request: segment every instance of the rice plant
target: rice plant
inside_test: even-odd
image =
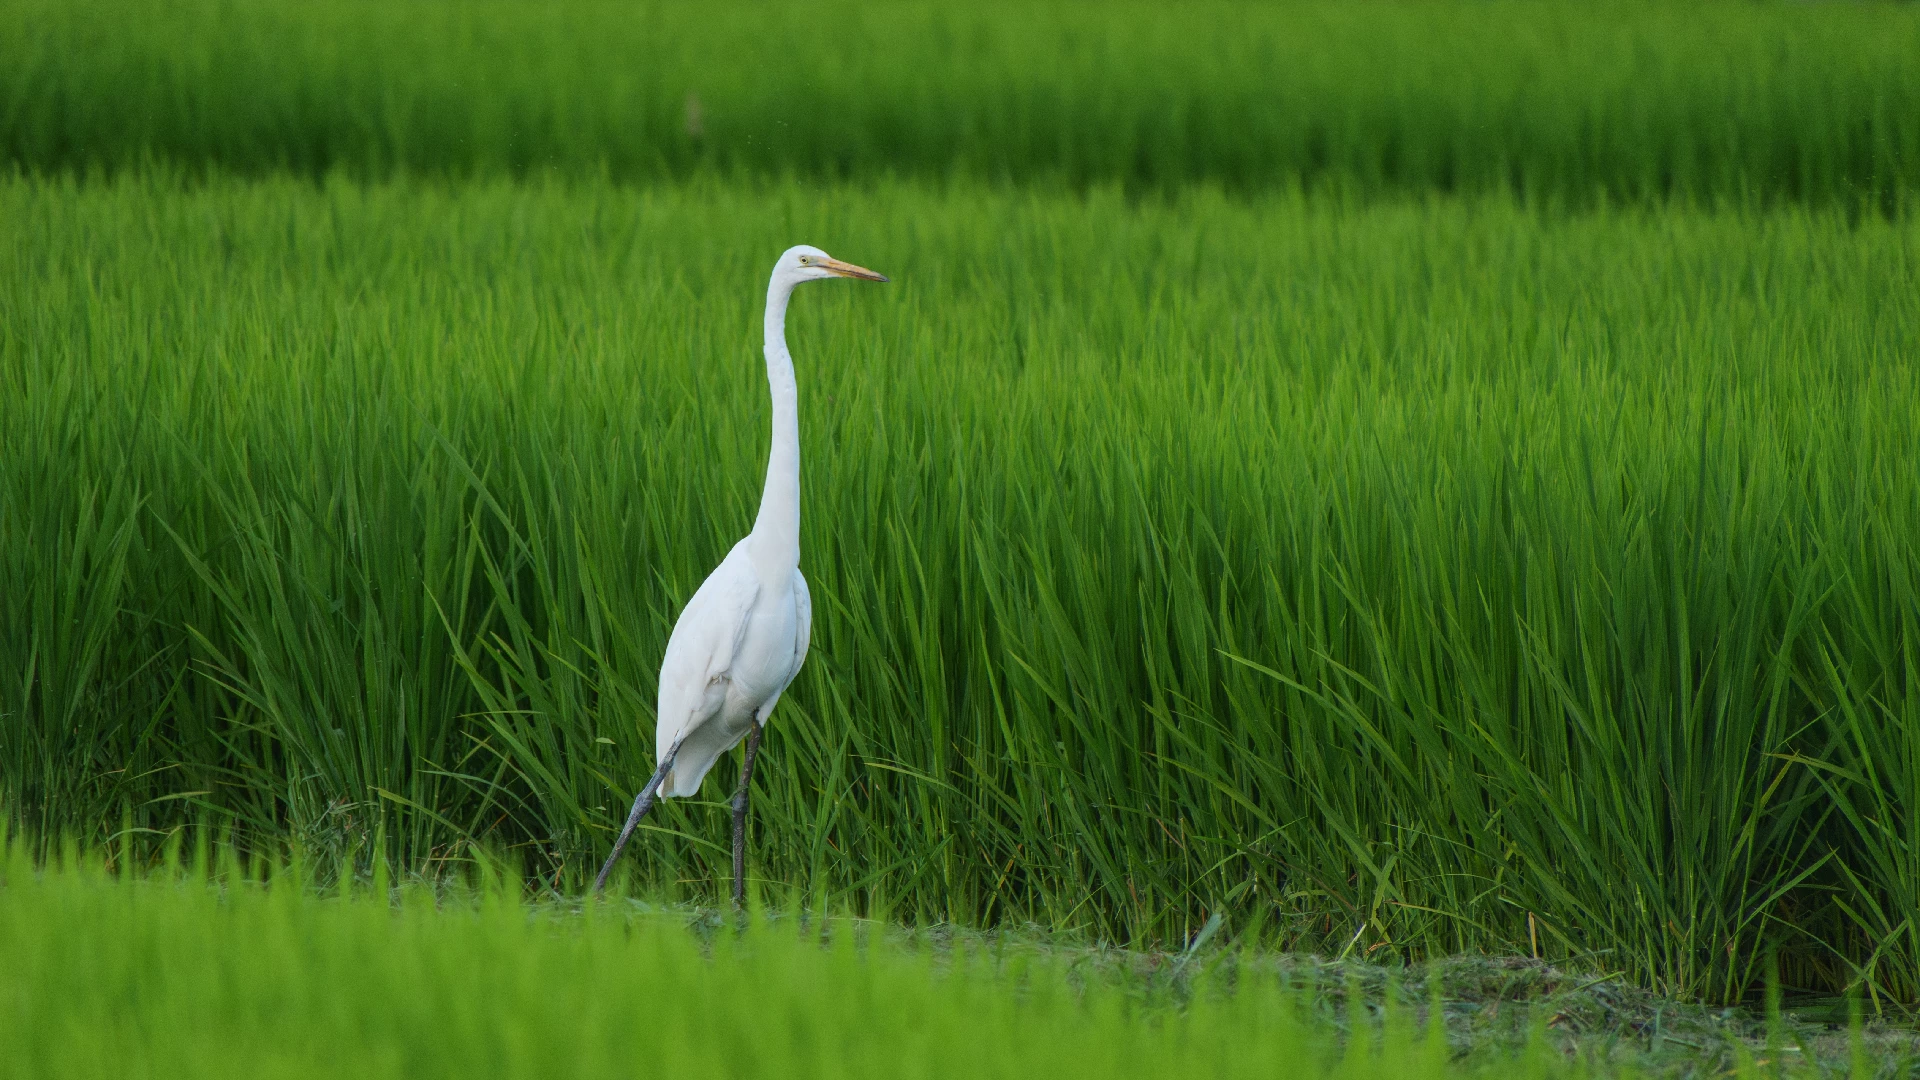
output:
[[[635,1075],[880,1077],[1087,1076],[1272,1076],[1283,1064],[1291,1075],[1440,1077],[1489,1074],[1449,1067],[1445,1038],[1420,1038],[1406,1014],[1362,1027],[1343,1054],[1331,1026],[1314,1023],[1300,993],[1267,976],[1224,981],[1175,1010],[1097,981],[1075,980],[1044,956],[902,950],[869,925],[772,920],[698,937],[673,912],[644,916],[591,904],[582,918],[524,907],[515,886],[441,899],[422,886],[319,898],[304,890],[299,867],[272,870],[204,856],[198,864],[169,864],[151,878],[114,880],[81,859],[44,873],[16,855],[0,882],[0,999],[8,1002],[9,1022],[0,1026],[0,1069],[70,1079],[104,1076],[626,1077]],[[1499,1063],[1502,1075],[1581,1076],[1538,1053]]]
[[[1806,208],[1543,213],[1505,195],[1441,200],[1036,193],[961,182],[834,185],[706,179],[679,185],[180,178],[151,171],[103,180],[0,180],[0,597],[0,799],[33,834],[119,844],[205,822],[270,852],[286,844],[365,863],[373,850],[430,871],[507,844],[544,888],[581,889],[652,763],[652,680],[676,609],[752,517],[767,439],[756,309],[772,254],[802,238],[895,275],[884,295],[802,297],[792,315],[803,424],[803,562],[815,595],[814,648],[765,745],[750,852],[755,889],[774,898],[976,924],[1029,921],[1136,944],[1186,941],[1216,913],[1294,946],[1409,959],[1472,950],[1530,953],[1619,971],[1677,996],[1740,1000],[1774,952],[1791,987],[1870,985],[1885,1000],[1914,1000],[1912,721],[1920,238],[1913,223]],[[698,901],[726,879],[724,762],[706,799],[672,805],[638,841],[629,887]]]
[[[1304,2],[892,3],[817,0],[807,3],[467,3],[456,0],[17,0],[0,11],[0,160],[29,170],[87,174],[163,162],[178,170],[455,176],[561,174],[638,181],[697,175],[972,178],[1022,183],[1167,189],[1198,181],[1250,192],[1303,185],[1355,192],[1503,190],[1546,205],[1670,199],[1702,203],[1802,201],[1896,210],[1920,181],[1920,12],[1905,4]]]

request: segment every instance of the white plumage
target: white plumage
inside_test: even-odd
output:
[[[884,275],[828,257],[822,250],[802,245],[783,252],[770,277],[765,310],[764,350],[772,404],[772,441],[761,505],[752,531],[736,544],[685,605],[670,638],[660,671],[656,735],[657,771],[639,796],[594,886],[597,891],[655,795],[681,797],[695,794],[716,760],[744,739],[750,740],[734,808],[734,898],[742,901],[744,819],[758,737],[779,698],[801,668],[808,649],[812,617],[809,590],[799,568],[799,454],[797,386],[784,331],[785,314],[793,289],[803,282],[836,276],[886,282]]]
[[[741,540],[689,600],[670,639],[661,670],[656,737],[657,760],[665,760],[676,745],[679,751],[659,791],[664,798],[694,795],[713,763],[748,734],[751,722],[765,723],[778,699],[800,669],[808,649],[812,608],[805,579],[796,565],[780,580],[768,581],[755,564],[748,539]]]

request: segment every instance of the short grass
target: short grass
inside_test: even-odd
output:
[[[771,257],[801,239],[895,275],[891,286],[808,285],[790,324],[803,394],[804,560],[817,608],[812,657],[773,723],[751,837],[756,888],[913,921],[1030,922],[1143,946],[1189,940],[1216,913],[1287,945],[1376,958],[1516,951],[1614,972],[1681,998],[1743,999],[1776,954],[1789,990],[1865,988],[1876,1007],[1920,998],[1920,566],[1920,228],[1819,210],[1545,215],[1502,197],[1350,203],[1335,198],[1020,194],[974,185],[380,183],[171,179],[152,172],[110,181],[0,180],[0,708],[0,796],[34,833],[124,844],[200,823],[262,846],[386,855],[427,871],[502,844],[550,889],[581,888],[651,761],[653,676],[677,607],[752,519],[767,437],[757,313]],[[705,799],[669,805],[634,847],[634,886],[699,899],[726,873],[722,765]]]
[[[1896,3],[1251,2],[1244,0],[975,3],[715,0],[697,4],[503,0],[17,0],[0,8],[0,161],[37,171],[118,169],[158,160],[189,170],[526,175],[547,172],[645,181],[703,172],[826,179],[965,176],[1030,183],[1172,189],[1195,180],[1249,192],[1304,184],[1358,191],[1503,190],[1549,204],[1673,198],[1696,202],[1802,201],[1894,209],[1920,185],[1920,9]]]
[[[283,878],[271,888],[229,872],[216,891],[202,874],[118,884],[82,873],[39,874],[16,860],[0,890],[0,1009],[0,1072],[41,1077],[633,1077],[833,1077],[1206,1076],[1341,1075],[1447,1076],[1444,1039],[1423,1048],[1404,1027],[1377,1052],[1363,1039],[1348,1062],[1302,1022],[1279,984],[1247,985],[1231,996],[1201,995],[1184,1009],[1148,1016],[1123,994],[1096,986],[1077,991],[1045,963],[1004,970],[992,955],[951,958],[856,946],[854,934],[770,928],[714,934],[705,946],[675,918],[632,919],[590,908],[585,918],[546,917],[518,905],[518,889],[489,889],[479,904],[440,909],[432,892],[402,889],[398,899],[317,900]]]
[[[1398,973],[1362,964],[1305,964],[1213,943],[1168,957],[1060,947],[1044,937],[893,932],[871,923],[780,915],[739,920],[635,905],[525,906],[519,886],[497,880],[476,890],[390,887],[384,876],[316,895],[299,867],[243,866],[229,849],[164,862],[144,877],[108,876],[91,857],[34,864],[17,845],[0,860],[0,1073],[52,1078],[127,1077],[691,1077],[1400,1077],[1866,1077],[1903,1075],[1915,1042],[1855,1025],[1832,1035],[1778,1016],[1771,1023],[1671,1005],[1653,1009],[1604,980],[1570,979],[1540,964],[1458,962]]]

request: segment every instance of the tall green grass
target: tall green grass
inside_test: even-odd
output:
[[[91,184],[16,178],[0,191],[0,713],[0,788],[31,834],[108,841],[210,821],[263,845],[387,855],[427,869],[505,843],[550,887],[583,887],[650,760],[654,671],[678,606],[752,519],[768,420],[756,329],[765,272],[780,248],[803,239],[893,275],[887,288],[808,285],[789,325],[802,381],[804,564],[816,598],[813,653],[775,720],[758,779],[750,862],[757,889],[924,919],[1035,921],[1139,943],[1185,941],[1212,915],[1262,920],[1287,944],[1378,956],[1526,950],[1624,972],[1676,995],[1739,999],[1775,951],[1790,984],[1920,997],[1916,922],[1916,539],[1920,537],[1920,233],[1914,224],[1809,211],[1541,216],[1502,198],[1355,205],[1328,199],[1015,195],[974,186],[362,184],[172,180],[152,175]],[[706,799],[669,804],[635,846],[634,885],[702,899],[727,872],[723,764]]]
[[[1920,10],[1901,4],[1383,3],[880,3],[819,0],[793,6],[734,0],[697,4],[427,0],[19,0],[0,9],[0,160],[33,171],[87,172],[164,161],[191,170],[518,175],[551,171],[626,180],[683,177],[702,171],[817,178],[952,177],[1166,188],[1197,180],[1244,190],[1322,184],[1362,191],[1505,190],[1536,200],[1808,201],[1894,209],[1920,184]]]

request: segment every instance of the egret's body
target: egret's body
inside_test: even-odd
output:
[[[746,737],[755,723],[764,724],[778,699],[799,670],[808,648],[811,608],[805,581],[797,566],[767,574],[753,562],[748,540],[740,541],[688,602],[670,639],[662,665],[655,748],[660,762],[679,749],[659,791],[664,798],[694,795],[714,762]]]
[[[670,638],[660,671],[656,735],[657,770],[638,798],[594,887],[597,891],[655,795],[680,797],[694,794],[717,759],[745,739],[748,744],[734,805],[734,900],[743,899],[744,825],[753,766],[761,735],[774,706],[801,667],[809,646],[811,599],[799,566],[800,489],[797,386],[783,329],[792,290],[802,282],[838,276],[885,282],[880,274],[833,259],[817,248],[798,246],[783,253],[770,277],[766,302],[764,350],[772,403],[772,443],[761,505],[752,531],[734,546],[686,604]]]

